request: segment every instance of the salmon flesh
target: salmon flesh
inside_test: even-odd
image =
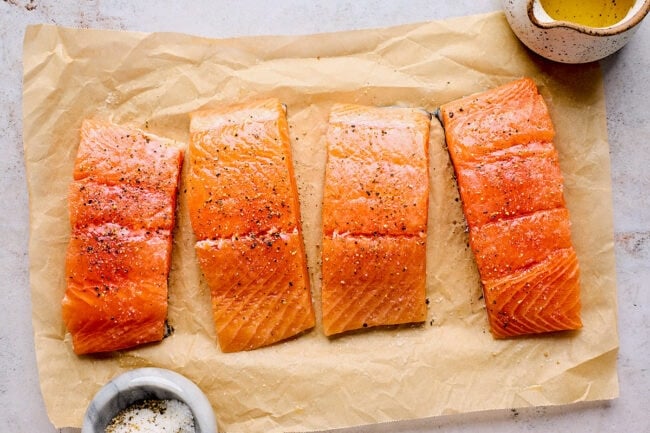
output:
[[[78,354],[113,351],[162,340],[167,312],[168,275],[170,267],[177,192],[183,156],[183,152],[168,141],[146,134],[139,130],[93,120],[84,120],[81,129],[81,138],[74,167],[73,179],[69,191],[69,211],[71,227],[71,237],[67,250],[65,271],[67,287],[62,303],[63,320],[72,337],[74,351]]]
[[[558,154],[553,143],[554,130],[548,109],[534,82],[527,77],[487,91],[442,105],[440,112],[469,231],[470,243],[480,274],[491,332],[497,338],[575,329],[581,328],[579,265],[571,238],[571,225],[564,198],[562,174],[560,170]]]
[[[191,113],[188,194],[190,219],[197,240],[196,253],[204,276],[210,289],[215,326],[220,347],[225,353],[259,348],[293,337],[313,327],[315,320],[300,221],[300,211],[285,109],[276,98]]]
[[[327,156],[322,215],[323,232],[322,255],[322,308],[324,332],[327,336],[361,328],[426,321],[426,233],[428,209],[428,152],[430,117],[427,112],[417,109],[390,107],[384,108],[338,104],[331,109],[327,134]]]

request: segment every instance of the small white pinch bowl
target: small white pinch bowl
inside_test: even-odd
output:
[[[191,381],[185,377],[173,371],[159,368],[141,368],[126,372],[116,377],[99,390],[87,408],[84,418],[81,433],[104,433],[107,426],[117,414],[137,401],[147,399],[175,399],[186,404],[192,412],[197,433],[218,433],[214,412],[209,401],[202,391]]]
[[[608,27],[590,27],[566,21],[555,20],[546,13],[538,0],[502,0],[507,19],[513,31],[524,44],[533,51],[546,58],[557,62],[573,64],[585,63],[599,60],[613,53],[623,47],[631,38],[650,9],[650,0],[636,0],[629,12],[620,22]]]

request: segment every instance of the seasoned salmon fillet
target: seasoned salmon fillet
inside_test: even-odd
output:
[[[571,238],[571,225],[563,194],[563,181],[557,152],[553,143],[554,131],[548,109],[534,82],[527,77],[494,89],[445,104],[441,107],[440,112],[469,230],[470,245],[473,251],[481,278],[491,332],[497,338],[564,330],[581,328],[579,266]]]
[[[327,158],[323,199],[322,304],[324,334],[331,335],[364,327],[419,322],[426,320],[426,256],[425,252],[428,205],[428,148],[430,121],[429,113],[416,109],[391,107],[383,108],[338,104],[331,109],[327,134]]]
[[[63,320],[72,337],[74,351],[78,354],[112,351],[161,340],[164,333],[167,310],[167,281],[170,265],[177,190],[183,153],[169,142],[134,129],[94,120],[84,120],[81,129],[81,137],[74,168],[73,180],[69,190],[69,208],[71,227],[71,237],[66,254],[66,269],[67,287],[62,303]]]
[[[211,291],[215,325],[222,351],[229,352],[253,349],[286,339],[314,326],[310,289],[302,240],[297,230],[291,233],[275,232],[271,234],[199,241],[195,247],[199,262]]]
[[[195,112],[191,114],[189,159],[191,163],[187,184],[190,219],[197,240],[196,249],[201,269],[211,291],[214,320],[220,347],[225,352],[256,349],[292,337],[314,326],[315,321],[300,222],[300,212],[285,110],[277,98]]]

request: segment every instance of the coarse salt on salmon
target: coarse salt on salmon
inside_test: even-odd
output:
[[[72,337],[74,351],[78,354],[113,351],[162,340],[167,312],[167,279],[169,274],[177,192],[183,153],[169,141],[145,133],[139,130],[94,120],[84,120],[81,129],[81,137],[74,168],[73,180],[69,190],[69,205],[71,236],[66,255],[66,272],[67,286],[62,305],[63,320]]]
[[[329,335],[366,327],[421,322],[426,319],[426,229],[428,209],[428,149],[430,118],[424,110],[395,107],[381,108],[337,103],[331,110],[327,135],[327,158],[323,201],[322,304],[324,334]]]
[[[469,230],[470,242],[480,274],[492,334],[497,338],[564,330],[581,328],[579,266],[571,238],[571,225],[563,194],[563,181],[556,149],[553,144],[554,130],[547,107],[534,82],[527,77],[487,91],[442,105],[440,112]]]
[[[220,347],[225,353],[259,348],[293,337],[313,327],[315,322],[300,222],[300,211],[291,155],[291,149],[285,110],[276,98],[191,113],[189,158],[191,163],[188,181],[188,200],[191,223],[197,240],[196,253],[204,276],[210,288],[215,326]]]

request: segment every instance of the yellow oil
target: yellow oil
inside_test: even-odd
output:
[[[624,18],[633,5],[635,0],[540,0],[541,5],[549,16],[556,20],[566,21],[591,27],[607,27],[616,24]]]

